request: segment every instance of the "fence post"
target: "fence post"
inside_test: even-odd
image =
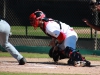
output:
[[[97,30],[95,30],[94,35],[95,40],[94,38],[95,45],[94,43],[95,48],[94,46],[95,50],[97,50]],[[96,11],[95,14],[95,25],[98,25],[98,11]]]
[[[3,18],[6,18],[6,0],[2,0],[4,1],[4,5],[3,8],[4,6],[3,10],[4,8],[3,13]]]

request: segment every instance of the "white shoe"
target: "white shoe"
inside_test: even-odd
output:
[[[86,66],[86,62],[84,61],[80,61],[80,66],[82,67]]]
[[[74,64],[75,67],[82,67],[86,66],[86,62],[84,61],[75,61]]]
[[[74,61],[74,66],[76,67],[80,67],[80,61]]]

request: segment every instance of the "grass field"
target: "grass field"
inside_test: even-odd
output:
[[[35,53],[31,53],[21,52],[22,55],[27,58],[50,58],[48,54]],[[100,61],[100,56],[92,55],[83,55],[87,60],[96,61]],[[0,52],[0,57],[13,57],[7,52]]]
[[[26,35],[26,32],[28,36],[29,35],[33,36],[31,35],[36,36],[47,36],[39,29],[41,28],[37,28],[35,31],[34,28],[32,26],[28,26],[27,28],[27,32],[26,29],[26,27],[24,26],[11,26],[11,31],[13,34],[14,35]]]
[[[11,31],[13,34],[14,35],[26,35],[26,34],[30,36],[30,35],[33,36],[46,36],[43,32],[43,31],[39,29],[41,28],[37,28],[35,31],[34,28],[32,26],[28,26],[27,28],[24,26],[11,26]],[[91,38],[91,32],[90,27],[73,27],[74,29],[77,33],[80,39],[81,38]],[[98,38],[100,38],[99,33],[98,34]],[[94,35],[94,30],[92,32]]]

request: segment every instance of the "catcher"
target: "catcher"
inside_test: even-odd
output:
[[[35,29],[38,27],[40,27],[43,32],[52,38],[52,39],[49,45],[52,46],[52,47],[49,53],[50,57],[52,57],[55,63],[59,62],[58,61],[58,60],[66,58],[69,58],[68,63],[70,65],[72,65],[77,66],[77,63],[78,61],[80,65],[78,65],[79,66],[90,66],[90,62],[86,61],[85,58],[82,57],[80,53],[76,51],[76,43],[78,39],[77,33],[75,32],[73,28],[66,24],[60,21],[52,19],[53,18],[47,18],[45,14],[41,11],[37,10],[39,11],[36,11],[29,16],[30,23],[34,28]]]

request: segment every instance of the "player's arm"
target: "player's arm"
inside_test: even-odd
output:
[[[52,39],[49,45],[54,45],[53,42],[54,44],[57,40],[58,43],[61,43],[65,40],[66,36],[64,33],[59,30],[55,30],[51,32],[50,30],[48,33],[49,34],[52,36]]]
[[[55,47],[53,46],[55,46],[56,38],[52,37],[51,42],[50,40],[49,46]]]
[[[90,23],[87,19],[83,19],[83,20],[87,25],[96,30],[100,31],[100,27]]]
[[[61,43],[65,40],[66,36],[63,32],[60,32],[60,33],[57,38],[58,43]]]
[[[53,32],[53,38],[54,36],[59,44],[63,42],[65,40],[66,36],[63,32],[59,31],[57,31],[57,30]]]

